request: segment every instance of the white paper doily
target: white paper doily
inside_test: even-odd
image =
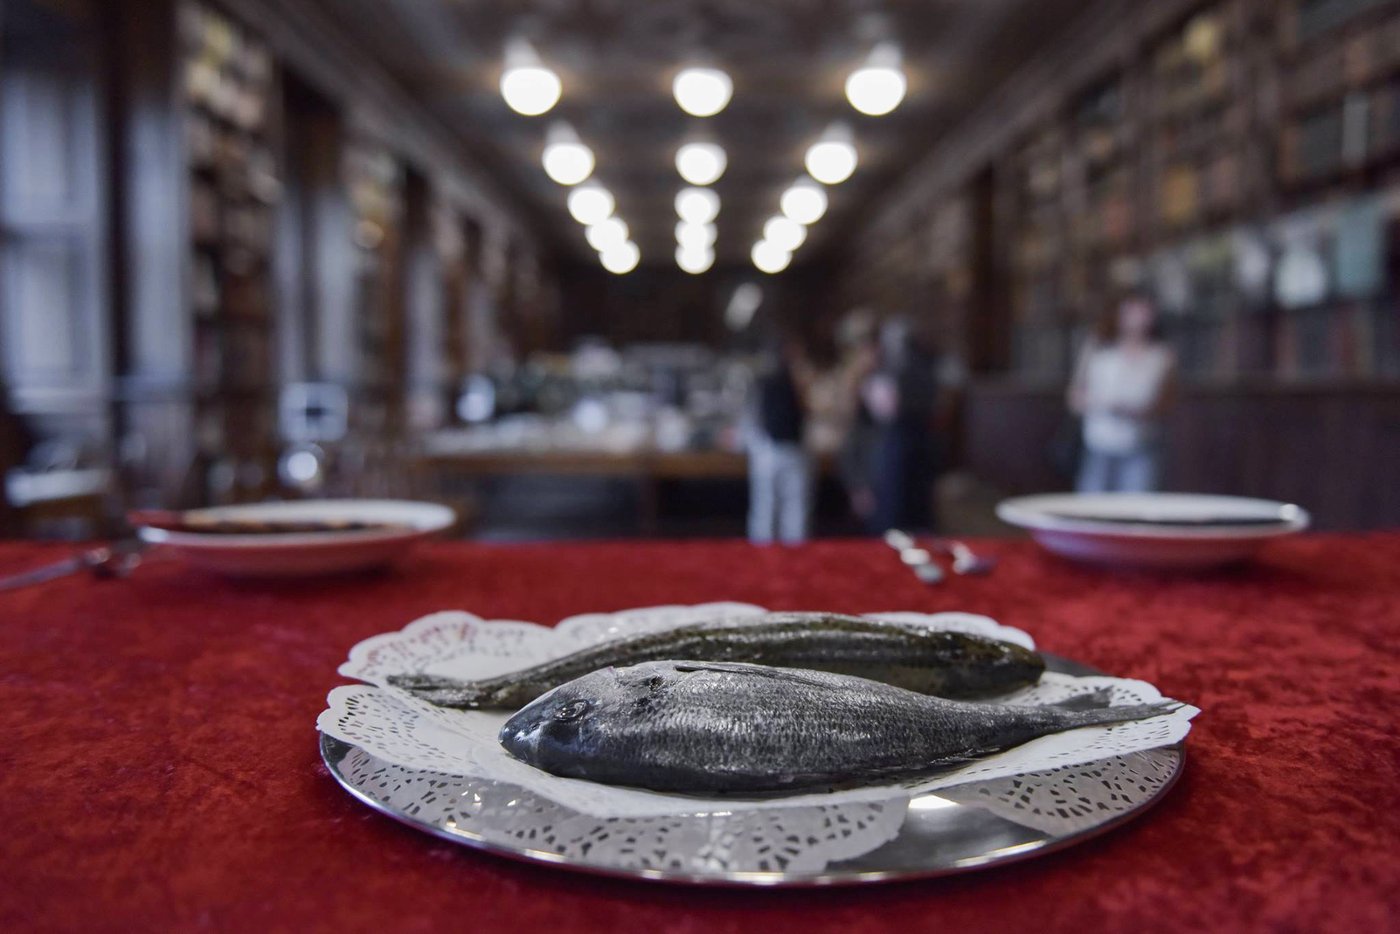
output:
[[[599,820],[513,786],[476,778],[401,767],[376,760],[362,749],[352,749],[337,768],[349,784],[390,811],[436,829],[479,833],[497,846],[543,851],[569,862],[637,872],[656,871],[697,875],[738,871],[765,873],[817,873],[834,862],[861,856],[895,837],[905,820],[907,803],[904,798],[842,805],[825,805],[680,816],[670,815]]]

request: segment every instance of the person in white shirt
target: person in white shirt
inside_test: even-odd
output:
[[[1174,355],[1159,335],[1155,308],[1148,297],[1136,293],[1125,298],[1082,352],[1068,391],[1068,407],[1083,418],[1083,452],[1076,484],[1078,492],[1149,492],[1158,489],[1161,474],[1162,416],[1172,402],[1176,364]]]

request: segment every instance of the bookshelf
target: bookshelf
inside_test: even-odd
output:
[[[188,297],[193,325],[192,386],[196,474],[187,480],[199,488],[200,500],[218,503],[261,499],[274,487],[277,446],[273,330],[275,323],[273,263],[278,212],[282,189],[279,164],[280,90],[272,54],[265,42],[209,5],[188,0],[179,6],[179,92],[187,167],[188,257]]]
[[[351,432],[369,437],[397,431],[402,404],[402,284],[401,261],[404,167],[385,146],[365,138],[353,140],[345,151],[344,171],[352,209],[356,252],[354,274],[355,367],[351,392]]]
[[[1395,0],[1291,0],[1282,4],[1220,0],[1200,6],[1165,30],[1139,38],[1132,51],[1093,80],[1069,92],[996,160],[998,242],[1004,245],[1010,308],[1010,371],[1025,382],[1049,385],[1066,379],[1076,350],[1094,321],[1124,286],[1141,287],[1155,295],[1187,379],[1208,385],[1263,378],[1279,382],[1400,379],[1394,294],[1386,286],[1400,275],[1395,244],[1400,214],[1400,3]]]

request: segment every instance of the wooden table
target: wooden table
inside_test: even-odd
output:
[[[556,448],[518,449],[422,453],[416,467],[427,483],[429,495],[451,502],[455,480],[479,481],[494,478],[522,476],[587,477],[625,481],[635,484],[638,520],[643,533],[654,534],[659,524],[661,484],[668,481],[689,481],[744,480],[747,476],[747,457],[744,453],[719,450],[695,450],[665,451],[649,448],[620,451]],[[818,455],[818,470],[829,471],[834,457]]]

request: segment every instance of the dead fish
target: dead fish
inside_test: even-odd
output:
[[[911,624],[824,613],[774,613],[755,621],[719,620],[629,636],[498,677],[469,681],[418,674],[390,675],[388,682],[438,706],[457,708],[517,709],[554,687],[604,667],[676,658],[750,663],[820,670],[867,678],[928,694],[960,699],[1000,695],[1037,682],[1046,667],[1038,653],[1009,642]]]
[[[676,793],[765,793],[892,781],[924,774],[1006,749],[1045,735],[1081,727],[1142,719],[1170,712],[1180,706],[1177,702],[1109,707],[1106,690],[1050,706],[1019,706],[946,700],[865,679],[818,671],[702,661],[661,661],[597,671],[554,689],[511,717],[499,733],[500,742],[516,758],[555,775]]]

